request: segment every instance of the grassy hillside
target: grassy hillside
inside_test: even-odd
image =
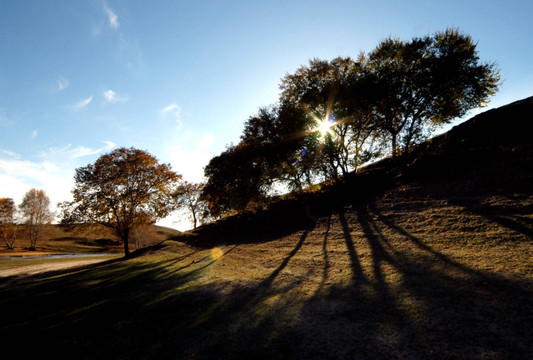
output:
[[[264,212],[233,217],[166,241],[139,257],[72,270],[50,273],[15,283],[0,279],[0,340],[18,350],[20,357],[175,359],[283,359],[528,359],[533,353],[533,215],[533,144],[530,129],[533,99],[529,99],[484,114],[421,146],[400,159],[386,159],[346,179],[343,184],[274,204]]]
[[[58,225],[47,225],[43,231],[42,238],[37,242],[36,251],[58,253],[64,252],[85,253],[112,252],[123,252],[123,245],[110,230],[100,226],[94,226],[80,225],[68,229]],[[159,226],[150,226],[141,237],[137,234],[133,234],[131,241],[131,246],[135,249],[136,242],[143,246],[152,246],[179,234],[178,230]],[[24,225],[19,225],[17,231],[17,239],[13,250],[7,250],[4,244],[0,244],[0,255],[9,255],[14,252],[31,254],[34,252],[28,251],[30,244],[28,232]]]

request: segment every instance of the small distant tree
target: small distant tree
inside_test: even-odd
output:
[[[16,232],[15,217],[16,207],[13,199],[9,198],[0,198],[0,236],[3,240],[5,244],[8,249],[13,249],[16,238]]]
[[[38,190],[33,188],[26,193],[19,207],[21,214],[25,221],[30,240],[30,249],[35,251],[37,241],[41,238],[44,226],[52,221],[54,216],[49,208],[50,204],[50,200],[44,190]]]
[[[172,171],[169,164],[159,164],[157,159],[145,151],[133,148],[119,148],[98,158],[95,163],[76,169],[74,190],[72,191],[74,200],[60,204],[63,224],[90,223],[96,223],[112,229],[117,236],[123,243],[126,258],[130,256],[129,245],[130,232],[136,227],[153,222],[168,215],[174,208],[172,195],[181,176]]]
[[[130,236],[134,242],[136,250],[141,249],[145,247],[150,243],[150,239],[156,237],[155,222],[145,222],[136,225],[134,228],[133,226]]]
[[[204,188],[204,184],[198,183],[191,183],[184,181],[175,193],[175,200],[178,208],[183,208],[188,210],[192,217],[193,223],[193,227],[196,228],[198,224],[203,222],[208,216],[209,212],[207,203],[201,199],[201,195]]]

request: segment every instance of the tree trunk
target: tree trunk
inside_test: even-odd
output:
[[[194,229],[198,228],[197,227],[197,219],[195,211],[193,209],[192,213],[194,225]]]
[[[122,235],[122,240],[124,244],[124,253],[126,258],[132,257],[131,256],[131,254],[129,250],[129,229],[126,229]]]
[[[397,135],[398,134],[395,133],[391,134],[392,138],[391,140],[392,144],[392,155],[394,158],[397,154]]]

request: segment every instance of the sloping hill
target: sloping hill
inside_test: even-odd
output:
[[[477,196],[485,198],[495,195],[531,194],[533,186],[533,96],[503,107],[485,112],[418,146],[408,153],[396,158],[387,158],[346,176],[342,183],[325,186],[319,193],[304,193],[286,197],[273,204],[265,211],[229,217],[200,228],[188,234],[193,244],[200,245],[203,240],[207,241],[207,246],[212,246],[214,239],[220,239],[225,243],[233,241],[250,241],[249,235],[262,235],[266,232],[290,230],[295,226],[305,226],[315,218],[328,215],[339,208],[378,198],[387,190],[397,189],[404,185],[415,186],[421,193],[411,195],[416,198],[433,197],[443,199],[471,198]],[[187,233],[179,238],[185,241]]]
[[[31,256],[30,255],[38,253],[60,253],[64,252],[73,253],[89,253],[110,252],[119,253],[124,251],[122,242],[116,239],[116,235],[110,230],[98,225],[76,225],[69,227],[58,225],[48,225],[44,227],[42,235],[36,245],[36,251],[29,251],[30,243],[28,230],[25,225],[19,225],[17,231],[17,239],[12,250],[7,250],[3,245],[0,249],[0,256],[11,256],[14,254]],[[135,249],[137,244],[144,246],[150,246],[161,242],[180,233],[179,231],[169,228],[154,225],[143,229],[143,232],[134,232],[130,240],[132,249]]]
[[[276,203],[268,211],[230,218],[166,242],[141,257],[80,270],[50,274],[3,288],[0,300],[0,339],[19,349],[21,357],[43,358],[52,353],[55,357],[167,359],[528,359],[533,353],[533,238],[532,143],[529,128],[533,106],[532,98],[480,115],[397,159],[385,159],[344,180],[344,184]],[[29,338],[33,347],[23,347]]]

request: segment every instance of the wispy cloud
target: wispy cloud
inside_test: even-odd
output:
[[[174,121],[180,126],[182,125],[181,118],[181,113],[182,111],[179,105],[175,104],[172,104],[160,110],[160,113],[163,117],[168,118]]]
[[[118,95],[115,91],[111,90],[105,90],[103,94],[106,102],[111,103],[123,103],[128,101],[129,100],[128,96],[124,95]]]
[[[103,141],[106,145],[97,149],[93,149],[81,146],[77,147],[73,153],[71,155],[72,158],[77,158],[86,156],[93,155],[108,151],[112,149],[116,146],[116,144],[110,141]]]
[[[0,157],[8,156],[9,157],[15,159],[19,159],[20,157],[20,155],[12,151],[0,149]]]
[[[41,152],[40,156],[44,159],[52,160],[57,159],[64,159],[66,158],[75,159],[86,156],[94,155],[111,150],[117,145],[110,141],[101,141],[106,145],[99,148],[95,149],[83,146],[74,147],[70,144],[60,147],[51,147],[46,150]]]
[[[65,78],[61,76],[60,77],[57,82],[57,91],[59,92],[65,90],[69,85],[69,81]]]
[[[37,130],[33,130],[31,137],[33,139],[37,137],[38,133],[38,132]]]
[[[106,34],[117,40],[118,56],[119,61],[129,70],[135,73],[140,73],[144,69],[145,61],[142,49],[136,40],[128,37],[121,31],[117,13],[109,7],[107,1],[103,0],[102,3],[102,9],[105,16],[104,18],[98,20],[93,26],[92,32],[94,37],[97,38]]]
[[[123,34],[120,34],[119,39],[119,46],[120,54],[119,58],[123,64],[127,67],[127,69],[133,72],[138,73],[142,71],[145,65],[145,58],[142,50],[140,46],[137,41],[133,40],[127,40]]]
[[[112,9],[111,10],[105,2],[104,4],[104,10],[108,18],[109,24],[109,26],[115,29],[118,29],[119,27],[118,17]]]
[[[91,96],[86,99],[80,101],[75,104],[74,103],[73,109],[76,111],[78,111],[84,108],[92,102],[93,98],[93,96]]]

